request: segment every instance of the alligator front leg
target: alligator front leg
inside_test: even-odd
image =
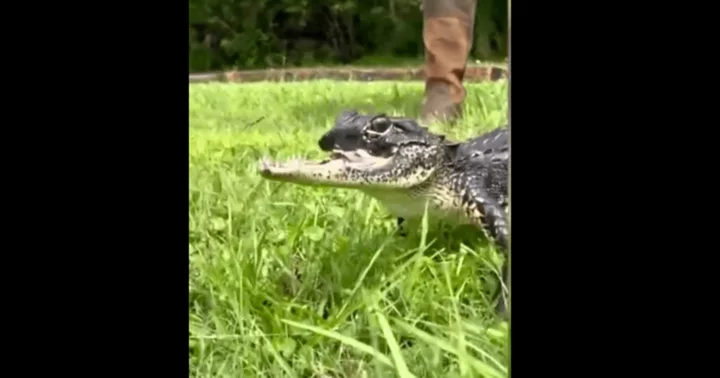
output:
[[[468,190],[463,197],[463,205],[466,214],[472,223],[476,226],[487,231],[501,249],[505,256],[501,269],[502,273],[501,285],[496,295],[498,302],[496,306],[496,311],[501,317],[506,318],[507,314],[508,294],[507,296],[508,278],[508,238],[507,215],[503,208],[494,200],[481,189],[474,188]]]

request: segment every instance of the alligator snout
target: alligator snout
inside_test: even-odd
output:
[[[329,151],[333,150],[334,146],[334,138],[329,134],[331,133],[325,133],[320,139],[318,143],[319,147],[324,151]]]

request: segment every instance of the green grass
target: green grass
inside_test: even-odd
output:
[[[422,83],[371,83],[321,81],[309,83],[198,84],[190,85],[189,304],[189,363],[193,377],[506,377],[508,358],[506,323],[498,324],[489,301],[496,284],[501,256],[486,239],[462,229],[447,233],[425,227],[403,238],[396,234],[395,220],[372,200],[354,191],[305,187],[265,181],[256,174],[256,162],[262,155],[322,157],[316,142],[341,110],[349,108],[416,117],[422,96]],[[455,127],[430,126],[432,131],[446,133],[450,138],[463,139],[492,129],[507,121],[507,85],[503,83],[469,84],[464,120]]]
[[[343,66],[359,68],[392,67],[403,68],[413,68],[422,67],[426,64],[424,56],[420,56],[415,58],[405,58],[393,56],[373,55],[364,56],[356,60],[349,64],[331,63],[325,63],[321,64],[316,62],[310,62],[305,66],[312,67],[343,67]],[[507,68],[507,59],[502,59],[486,60],[482,61],[471,57],[468,61],[469,64],[492,65]]]

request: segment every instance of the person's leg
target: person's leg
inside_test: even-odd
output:
[[[465,89],[462,83],[470,50],[473,42],[473,33],[477,0],[423,0],[423,16],[424,20],[423,37],[426,53],[426,75],[425,98],[422,111],[422,117],[426,122],[433,119],[446,120],[451,120],[460,116],[465,93]]]

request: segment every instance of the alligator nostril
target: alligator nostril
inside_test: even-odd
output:
[[[330,151],[333,149],[334,145],[334,139],[329,136],[331,135],[326,134],[320,139],[318,143],[320,148],[324,151]]]

